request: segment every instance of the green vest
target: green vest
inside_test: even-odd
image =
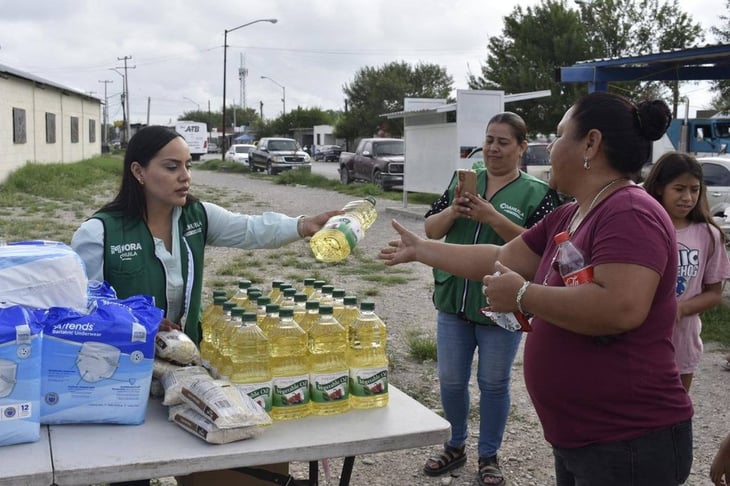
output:
[[[494,324],[478,311],[487,304],[481,289],[482,281],[469,281],[438,269],[433,269],[435,285],[433,299],[435,307],[440,311],[459,315],[468,320],[483,324]],[[545,198],[551,191],[546,183],[521,171],[520,177],[499,190],[490,201],[497,211],[518,225],[524,227],[532,215],[540,206]],[[458,218],[447,233],[445,241],[449,243],[462,244],[492,244],[501,245],[506,242],[490,227],[465,218]],[[477,190],[479,194],[485,195],[487,180],[487,171],[480,168],[477,172]],[[455,187],[458,181],[455,174],[448,188],[450,202],[453,201]],[[557,200],[553,203],[557,207]]]
[[[156,257],[154,240],[145,222],[141,219],[132,220],[124,217],[119,213],[105,213],[99,212],[92,217],[101,220],[104,226],[104,279],[111,284],[120,299],[142,294],[154,296],[155,305],[167,313],[166,275],[162,262]],[[207,233],[207,216],[201,203],[194,203],[183,207],[178,224],[181,260],[181,270],[186,294],[184,302],[185,312],[181,323],[185,332],[194,342],[199,343],[201,338],[200,314],[204,261],[204,250]]]

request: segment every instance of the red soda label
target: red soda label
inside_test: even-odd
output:
[[[583,284],[592,282],[593,278],[593,266],[588,266],[568,274],[562,277],[564,282],[565,286],[570,287],[577,286]]]

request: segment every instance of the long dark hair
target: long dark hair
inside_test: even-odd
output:
[[[646,191],[661,204],[663,191],[672,181],[681,176],[687,174],[697,179],[700,184],[700,191],[695,205],[687,216],[688,220],[695,223],[706,223],[713,243],[712,232],[709,226],[715,226],[720,233],[723,243],[727,243],[726,235],[715,222],[710,213],[706,193],[706,186],[703,179],[702,167],[693,155],[679,152],[669,152],[662,155],[653,166],[643,185]]]
[[[171,128],[156,125],[152,125],[141,129],[130,139],[124,158],[122,178],[120,188],[115,198],[101,208],[98,212],[120,212],[129,218],[142,218],[146,216],[146,200],[142,186],[132,173],[131,164],[136,161],[143,167],[147,167],[152,159],[156,156],[159,151],[174,139],[181,136]],[[186,205],[196,200],[193,196],[188,195]]]
[[[626,98],[616,94],[604,92],[593,92],[583,97],[574,105],[572,117],[576,126],[576,138],[581,139],[592,129],[598,129],[602,135],[602,148],[610,164],[618,171],[625,174],[634,174],[639,172],[645,163],[649,162],[651,156],[652,142],[659,139],[666,131],[672,119],[671,112],[665,102],[658,100],[641,101],[636,105]]]

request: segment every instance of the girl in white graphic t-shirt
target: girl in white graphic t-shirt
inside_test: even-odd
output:
[[[725,279],[730,278],[730,263],[725,247],[726,237],[711,217],[706,196],[706,189],[703,179],[701,166],[693,156],[683,153],[671,152],[662,156],[655,164],[644,184],[646,191],[660,202],[667,211],[676,229],[679,257],[677,283],[677,318],[672,340],[675,347],[675,358],[684,387],[689,392],[694,372],[699,364],[703,349],[703,345],[700,337],[701,325],[700,314],[722,302],[722,289]]]

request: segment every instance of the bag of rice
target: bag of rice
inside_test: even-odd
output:
[[[183,401],[208,418],[221,429],[225,429],[256,425],[267,425],[272,423],[271,417],[254,400],[229,382],[209,379],[197,379],[184,386],[181,393]]]
[[[187,431],[201,438],[209,443],[216,444],[223,444],[246,439],[254,437],[260,433],[261,429],[259,426],[248,426],[226,429],[221,429],[203,415],[199,413],[186,404],[183,404],[170,407],[168,417],[170,421],[174,422]]]
[[[197,364],[201,363],[199,350],[193,341],[184,333],[178,330],[173,330],[169,331],[161,331],[156,334],[155,343],[156,356],[165,360],[182,365]]]
[[[181,366],[164,360],[155,358],[153,364],[153,378],[161,379],[164,374],[170,371],[173,371],[181,368]]]
[[[188,384],[195,380],[203,378],[212,379],[205,368],[201,366],[191,366],[187,367],[181,367],[163,374],[160,379],[164,389],[164,398],[162,404],[168,406],[177,405],[182,403],[181,391],[183,386]]]

